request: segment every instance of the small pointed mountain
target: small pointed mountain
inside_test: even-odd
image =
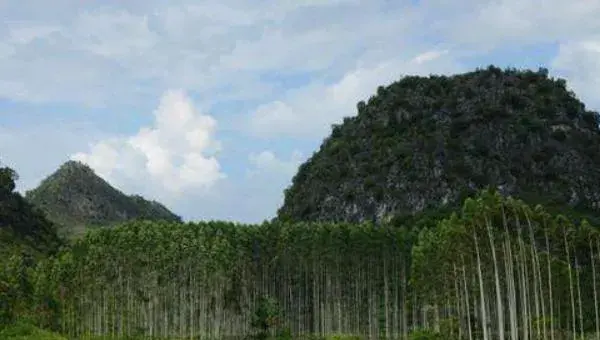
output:
[[[64,164],[54,173],[42,181],[38,187],[26,193],[26,199],[43,211],[49,219],[61,227],[61,232],[68,234],[78,234],[85,230],[85,226],[109,226],[133,219],[160,220],[180,222],[181,218],[159,203],[154,201],[149,201],[138,195],[129,196],[118,190],[96,174],[89,166],[77,161],[69,161]]]

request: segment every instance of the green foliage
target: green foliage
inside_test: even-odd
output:
[[[284,203],[278,212],[278,219],[285,221],[340,221],[355,222],[370,221],[383,222],[396,217],[402,218],[429,209],[458,208],[466,197],[473,197],[478,190],[491,187],[530,203],[550,205],[577,210],[593,210],[597,216],[600,206],[600,137],[597,112],[586,111],[584,105],[566,87],[564,80],[549,78],[547,70],[541,69],[537,71],[506,69],[491,67],[453,76],[406,77],[385,87],[380,87],[367,103],[359,102],[357,116],[345,118],[344,123],[336,126],[314,155],[300,167],[285,195]]]
[[[259,301],[251,323],[251,326],[256,330],[256,334],[251,339],[264,340],[274,336],[277,334],[277,339],[292,338],[289,329],[283,329],[282,324],[282,318],[281,311],[275,298],[268,296],[262,296]]]
[[[449,338],[440,333],[427,329],[418,329],[420,330],[415,330],[410,333],[408,339],[411,340],[445,340],[449,339]]]
[[[10,194],[14,191],[15,187],[15,183],[18,178],[17,173],[13,169],[6,167],[0,169],[0,195],[5,196]]]
[[[459,333],[460,325],[460,323],[457,317],[450,317],[442,320],[441,319],[440,326],[440,331],[439,333],[444,335],[446,339],[451,340],[449,339],[456,338]]]
[[[0,167],[0,258],[6,258],[14,251],[21,251],[33,254],[47,254],[56,251],[63,241],[58,237],[55,225],[46,219],[44,215],[36,208],[29,203],[17,192],[15,192],[15,181],[18,177],[15,171],[7,167]]]
[[[180,217],[174,214],[161,204],[153,201],[148,201],[137,195],[127,196],[96,175],[91,168],[79,162],[69,161],[63,165],[54,173],[47,178],[35,189],[27,192],[26,198],[47,214],[48,218],[61,227],[62,233],[68,236],[78,236],[87,226],[110,226],[132,219],[161,220],[176,222],[181,222]]]
[[[0,339],[62,339],[39,329],[53,330],[71,338],[98,339],[239,338],[245,336],[256,339],[344,339],[367,338],[394,339],[407,335],[412,339],[456,339],[469,331],[476,340],[487,331],[495,336],[501,323],[495,320],[493,311],[499,306],[508,325],[509,310],[519,316],[510,336],[520,339],[525,331],[532,338],[551,331],[559,338],[594,332],[597,325],[594,317],[600,269],[600,232],[585,217],[566,214],[552,214],[541,206],[531,207],[519,200],[488,190],[466,199],[460,209],[426,209],[422,213],[380,224],[318,223],[286,223],[279,221],[257,225],[243,225],[221,222],[181,223],[162,221],[130,221],[114,228],[95,229],[48,257],[36,256],[24,246],[4,247],[0,268]],[[487,306],[487,319],[480,314],[479,305]]]
[[[0,339],[7,340],[66,340],[68,339],[55,333],[49,332],[38,328],[30,324],[22,322],[18,322],[0,330]]]

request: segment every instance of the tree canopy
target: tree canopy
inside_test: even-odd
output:
[[[19,254],[8,258],[0,277],[9,293],[6,319],[28,317],[40,327],[52,329],[76,338],[89,334],[122,338],[136,336],[187,338],[201,335],[216,339],[256,334],[280,334],[330,336],[347,334],[366,338],[399,339],[421,330],[441,335],[446,339],[553,339],[599,333],[598,296],[600,234],[585,221],[577,225],[561,215],[551,215],[540,206],[533,207],[513,198],[504,198],[496,192],[484,192],[465,201],[461,209],[434,224],[425,224],[411,230],[393,225],[271,222],[258,225],[244,225],[222,222],[185,223],[132,221],[115,228],[93,230],[56,256],[33,264]]]
[[[44,214],[35,207],[26,201],[19,193],[15,191],[16,186],[15,182],[18,178],[17,173],[12,169],[8,167],[0,167],[0,257],[5,255],[7,251],[13,248],[22,248],[26,251],[31,251],[35,253],[45,253],[57,251],[62,242],[57,234],[55,225],[46,219]]]

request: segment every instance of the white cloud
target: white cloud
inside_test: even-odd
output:
[[[321,72],[327,77],[339,77],[356,67],[355,60],[360,59],[368,63],[358,67],[367,68],[417,51],[450,48],[455,55],[467,55],[474,50],[502,45],[577,40],[600,30],[600,2],[596,1],[513,0],[398,2],[345,0],[265,1],[258,5],[237,0],[179,1],[132,1],[117,5],[87,2],[58,1],[41,12],[35,4],[15,3],[2,8],[9,28],[4,34],[0,27],[0,96],[20,101],[41,102],[65,102],[99,106],[137,102],[159,95],[163,88],[180,88],[209,95],[204,98],[254,98],[271,94],[276,90],[259,73],[287,74],[297,72]],[[443,41],[446,47],[435,46],[431,41]]]
[[[77,152],[82,143],[93,143],[105,139],[106,135],[89,124],[70,121],[38,124],[15,127],[10,127],[0,124],[0,162],[8,165],[17,171],[20,179],[17,184],[18,190],[22,192],[32,189],[39,184],[41,180],[53,172],[63,163],[68,160],[68,154]],[[0,112],[0,122],[2,117],[6,113]]]
[[[22,26],[14,26],[10,28],[9,33],[9,42],[16,44],[28,44],[38,39],[43,39],[48,38],[51,34],[60,32],[60,27],[57,26],[47,25],[38,26],[34,25],[33,26],[20,24]]]
[[[590,106],[596,109],[600,109],[600,99],[598,95],[600,94],[600,37],[578,41],[574,41],[566,43],[560,45],[558,53],[552,63],[553,70],[559,75],[568,79],[568,84],[583,101]]]
[[[0,41],[0,60],[7,58],[11,56],[15,53],[16,49],[11,44],[5,43],[4,43]]]
[[[291,178],[297,170],[298,167],[303,160],[303,154],[297,150],[293,152],[289,160],[285,160],[279,159],[271,150],[265,150],[257,154],[252,152],[249,156],[249,160],[255,169],[251,170],[248,174],[249,177],[255,177],[261,174],[265,174],[268,176],[277,175]]]
[[[199,113],[183,91],[170,90],[163,95],[154,114],[154,126],[141,128],[137,134],[133,136],[107,139],[94,144],[88,153],[81,152],[73,155],[72,158],[88,164],[109,181],[126,190],[140,191],[155,197],[161,192],[168,194],[177,194],[189,190],[209,191],[219,180],[226,178],[215,155],[220,148],[219,142],[214,139],[216,121],[210,116]]]
[[[92,12],[82,12],[77,18],[68,34],[75,48],[79,48],[104,57],[115,59],[137,57],[142,58],[156,44],[158,36],[149,29],[147,16],[137,16],[123,10],[114,11],[104,10]]]
[[[255,132],[260,135],[266,136],[276,134],[280,134],[285,135],[291,127],[295,127],[300,118],[289,105],[281,101],[278,100],[270,103],[260,105],[253,114],[248,126]]]
[[[429,51],[416,56],[413,60],[416,64],[422,64],[439,58],[444,55],[448,54],[450,52],[447,50],[435,50],[433,51]]]
[[[182,215],[186,219],[221,220],[230,220],[247,223],[258,223],[275,216],[276,210],[283,200],[283,189],[289,185],[290,181],[298,166],[303,160],[303,155],[298,151],[293,151],[289,157],[281,157],[271,150],[264,150],[260,152],[249,154],[247,158],[249,163],[245,173],[238,177],[232,177],[225,181],[221,181],[209,192],[188,191],[178,199],[172,199],[161,197],[162,202],[173,208],[175,212]]]
[[[260,95],[273,90],[269,82],[261,78],[260,71],[281,74],[303,71],[323,71],[339,73],[351,64],[354,57],[367,51],[384,51],[388,54],[406,45],[413,19],[412,12],[397,5],[382,12],[380,3],[368,4],[353,0],[300,2],[296,1],[268,1],[258,6],[235,0],[211,1],[201,3],[180,1],[166,3],[158,1],[132,1],[117,7],[89,3],[85,6],[59,2],[50,10],[41,12],[34,6],[10,6],[6,11],[8,16],[13,10],[22,19],[9,21],[6,35],[0,30],[0,57],[5,56],[0,69],[0,97],[31,102],[75,103],[98,106],[113,104],[134,103],[160,94],[159,88],[184,88],[189,91],[214,94],[205,98],[219,98],[226,88],[224,95],[251,98],[256,91]],[[145,91],[136,91],[142,85]]]
[[[247,127],[257,136],[265,137],[280,136],[323,137],[328,131],[331,124],[339,122],[343,117],[356,115],[356,103],[361,100],[366,100],[375,93],[378,86],[388,84],[401,78],[404,74],[419,75],[428,75],[432,73],[445,73],[458,70],[459,66],[450,58],[445,56],[450,52],[446,50],[435,50],[422,53],[415,56],[384,61],[374,66],[360,66],[347,73],[336,82],[326,85],[315,83],[311,86],[294,91],[290,91],[284,100],[280,100],[260,105],[249,117]]]
[[[504,44],[548,43],[567,40],[578,39],[591,33],[600,31],[600,22],[596,19],[600,14],[600,2],[596,1],[529,0],[525,1],[516,0],[484,1],[471,0],[458,2],[447,2],[439,0],[426,3],[421,10],[440,16],[445,13],[432,27],[441,36],[457,43],[467,43],[473,48],[487,48]]]
[[[247,169],[245,178],[242,183],[238,184],[231,198],[233,200],[244,198],[241,202],[229,205],[238,207],[243,209],[243,219],[254,223],[275,217],[277,208],[283,203],[284,195],[284,189],[291,184],[291,179],[296,172],[299,166],[305,159],[302,152],[296,150],[286,159],[280,157],[270,150],[264,150],[258,153],[251,153],[248,158],[251,167]]]

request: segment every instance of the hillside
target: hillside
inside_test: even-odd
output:
[[[88,166],[76,161],[69,161],[48,177],[36,188],[26,193],[27,200],[38,207],[47,214],[48,218],[62,227],[62,231],[79,233],[86,226],[107,226],[133,219],[162,220],[177,222],[182,220],[160,203],[153,201],[149,201],[137,195],[129,196],[114,188],[108,183],[97,175]]]
[[[550,209],[567,206],[582,212],[596,212],[600,207],[600,121],[598,113],[590,111],[568,90],[565,80],[549,78],[547,70],[534,71],[509,69],[489,68],[452,76],[406,77],[386,87],[380,87],[368,101],[358,103],[358,116],[344,118],[343,124],[334,126],[331,134],[312,157],[300,167],[285,195],[283,206],[278,211],[278,219],[302,221],[379,221],[436,209],[455,207],[465,198],[486,187],[493,187],[503,194],[516,196],[530,203],[543,203]]]
[[[62,242],[57,235],[56,227],[43,216],[45,215],[29,203],[17,192],[15,192],[15,182],[17,175],[15,171],[6,167],[0,167],[0,257],[5,257],[7,252],[13,251],[16,248],[20,248],[28,253],[44,253],[51,253],[57,250]]]

